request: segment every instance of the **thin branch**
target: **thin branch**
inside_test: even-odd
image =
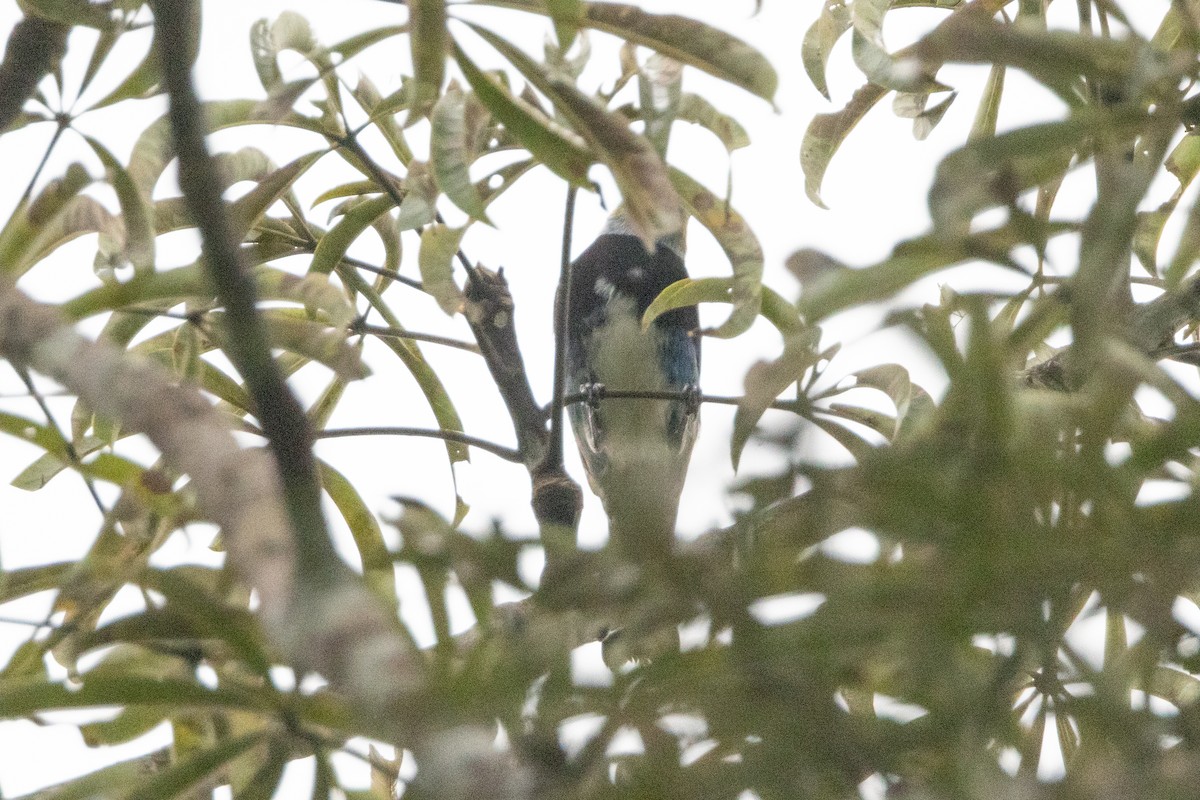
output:
[[[559,286],[554,309],[555,337],[554,370],[549,440],[541,468],[561,468],[563,456],[563,420],[566,373],[568,326],[568,311],[571,293],[571,250],[573,226],[575,213],[576,187],[569,184],[564,212]]]
[[[312,448],[311,430],[303,409],[289,389],[271,353],[268,335],[257,309],[257,293],[253,279],[241,261],[239,247],[228,220],[222,194],[223,186],[213,177],[219,173],[207,148],[204,111],[193,86],[189,60],[182,57],[177,44],[189,40],[193,0],[159,0],[155,6],[156,42],[169,102],[168,114],[179,165],[179,181],[188,211],[202,238],[203,261],[219,300],[226,310],[225,323],[228,327],[228,355],[244,378],[278,466],[287,507],[297,541],[298,569],[306,582],[329,578],[339,562],[326,528]]]
[[[421,333],[398,329],[390,327],[369,325],[364,323],[351,326],[351,332],[359,334],[369,334],[382,337],[408,339],[428,342],[462,350],[481,355],[481,348],[476,344],[434,334]]]
[[[58,424],[44,398],[34,384],[27,368],[18,364],[13,364],[14,368],[30,395],[34,399],[49,425],[63,442],[65,451],[72,465],[78,469],[83,466],[80,457],[70,438],[66,436]],[[79,470],[80,475],[94,503],[102,516],[107,516],[107,511],[99,495],[92,479]]]
[[[368,426],[351,428],[327,429],[316,432],[316,438],[323,439],[344,438],[362,436],[385,435],[432,438],[465,444],[491,453],[505,460],[515,463],[522,463],[521,453],[517,450],[457,431],[403,427],[381,426]]]
[[[599,396],[599,401],[616,400],[675,400],[696,402],[696,396],[683,391],[616,391],[604,390]],[[746,402],[744,397],[701,395],[698,402],[703,403],[737,406]],[[796,411],[801,408],[808,408],[807,404],[792,400],[776,400],[766,407],[777,410]],[[565,395],[563,399],[563,405],[568,406],[595,399],[586,394],[577,392]]]
[[[357,269],[359,269],[383,276],[416,289],[424,291],[423,282],[403,275],[393,270],[375,266],[358,259],[347,256],[343,256],[341,260]]]

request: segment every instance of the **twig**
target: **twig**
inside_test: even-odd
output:
[[[428,342],[462,350],[481,355],[480,347],[476,344],[434,334],[421,333],[398,329],[390,327],[364,324],[355,324],[351,329],[352,333],[367,334],[383,337],[409,339]]]
[[[385,435],[433,438],[465,444],[488,452],[510,462],[522,463],[521,453],[517,450],[457,431],[404,427],[376,426],[349,428],[327,429],[316,432],[316,438],[323,439],[344,438],[362,436]]]
[[[311,431],[303,409],[288,387],[272,355],[265,327],[257,310],[257,292],[252,278],[241,262],[239,249],[226,213],[220,182],[212,178],[219,173],[207,148],[204,112],[193,87],[189,60],[180,56],[176,43],[189,41],[192,0],[160,0],[155,6],[155,24],[164,84],[169,98],[168,116],[179,165],[179,181],[187,208],[201,235],[203,260],[219,300],[226,310],[225,323],[228,327],[229,356],[245,380],[279,470],[285,501],[297,541],[297,566],[305,582],[327,578],[339,562],[325,525],[312,449]]]
[[[568,313],[571,291],[571,250],[576,194],[576,187],[569,184],[564,213],[559,286],[554,309],[555,339],[554,366],[549,442],[541,465],[542,469],[561,469],[563,456],[563,416],[566,373],[568,326]]]
[[[343,256],[341,260],[357,269],[359,269],[383,276],[418,290],[425,290],[421,281],[403,275],[393,270],[375,266],[367,263],[359,259],[347,256]]]
[[[65,435],[52,414],[44,398],[34,384],[27,368],[19,364],[13,364],[14,369],[22,381],[30,395],[34,399],[49,425],[63,442],[65,451],[72,465],[79,469],[82,465],[78,452],[70,438]],[[93,501],[102,516],[107,516],[107,511],[96,489],[94,481],[88,476],[80,472],[80,476],[84,482]]]

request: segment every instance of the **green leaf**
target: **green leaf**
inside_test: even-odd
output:
[[[265,309],[262,315],[273,347],[279,348],[321,363],[345,380],[356,380],[368,377],[371,371],[363,361],[360,350],[348,342],[346,332],[340,328],[332,328],[321,322],[307,318],[302,311],[291,309]],[[223,350],[227,347],[226,332],[219,312],[210,315],[213,320],[212,335]]]
[[[576,186],[588,185],[588,170],[594,159],[574,134],[564,130],[524,100],[511,94],[508,88],[491,76],[483,73],[455,43],[454,52],[458,66],[482,103],[532,155],[565,180]]]
[[[943,91],[948,88],[934,80],[927,72],[927,67],[907,53],[897,59],[889,54],[884,43],[882,34],[884,17],[891,4],[891,0],[855,0],[850,9],[851,22],[853,26],[852,51],[855,62],[871,83],[902,92],[927,93],[933,91]]]
[[[747,43],[723,31],[691,18],[670,14],[651,14],[629,4],[606,3],[583,3],[582,25],[611,34],[627,41],[648,47],[672,59],[695,67],[717,78],[742,88],[771,102],[777,89],[778,78],[768,59]],[[475,0],[478,4],[514,9],[535,13],[547,13],[546,5],[536,0]]]
[[[1060,178],[1068,168],[1072,156],[1100,131],[1118,137],[1132,135],[1147,121],[1141,110],[1080,108],[1063,121],[1039,124],[1007,132],[997,137],[972,141],[945,157],[938,167],[929,194],[930,213],[936,229],[955,236],[966,233],[975,215],[986,208],[998,205],[1014,205],[1019,194],[1027,189]]]
[[[445,0],[408,0],[410,32],[409,40],[412,56],[414,79],[410,85],[410,122],[417,116],[423,116],[428,113],[440,95],[445,73],[445,64],[447,44]]]
[[[95,200],[79,193],[93,181],[81,164],[71,164],[62,177],[51,181],[33,201],[22,200],[0,231],[0,274],[6,274],[15,280],[47,254],[79,236],[110,228],[112,224],[112,215]]]
[[[103,30],[111,27],[113,23],[105,7],[90,3],[86,0],[21,0],[26,7],[40,17],[67,25],[87,27]]]
[[[353,95],[387,142],[400,163],[406,166],[413,160],[413,155],[402,130],[395,120],[394,115],[398,110],[407,106],[408,91],[406,84],[389,99],[382,98],[376,87],[364,74],[353,91]]]
[[[242,125],[282,125],[316,133],[324,138],[327,132],[320,121],[299,115],[287,109],[281,110],[270,101],[229,100],[204,103],[203,109],[210,133]],[[156,185],[166,167],[174,157],[169,118],[163,116],[146,128],[135,142],[129,161],[128,172],[144,197],[151,198]],[[308,157],[303,155],[297,162]]]
[[[912,438],[927,425],[936,409],[935,403],[925,390],[912,382],[907,369],[898,364],[883,364],[853,373],[857,386],[874,388],[887,395],[896,407],[897,428],[892,438],[897,442]]]
[[[134,70],[127,74],[120,84],[101,100],[91,106],[89,110],[97,110],[128,99],[145,99],[160,93],[162,79],[159,55],[161,51],[158,40],[159,30],[155,26],[154,37],[144,58]],[[194,64],[199,53],[200,36],[202,29],[202,3],[191,3],[186,7],[190,17],[187,27],[188,36],[185,42],[170,42],[170,49],[173,54],[181,54],[188,64]]]
[[[735,118],[719,111],[706,99],[699,95],[684,92],[681,97],[676,115],[676,119],[699,125],[714,134],[722,143],[729,152],[748,146],[750,142],[747,132]]]
[[[993,65],[983,91],[972,128],[968,138],[971,140],[994,137],[996,132],[1000,105],[1003,93],[1006,69],[1003,65]]]
[[[547,10],[554,23],[558,44],[562,51],[568,50],[574,41],[584,17],[584,3],[580,0],[547,0]]]
[[[151,707],[157,706],[171,712],[189,709],[219,708],[273,713],[273,698],[266,693],[233,686],[225,686],[209,689],[189,680],[129,674],[117,676],[94,676],[84,673],[82,686],[72,687],[39,679],[0,680],[0,718],[22,718],[56,709],[76,709],[100,706],[115,706],[137,705]]]
[[[158,800],[182,796],[186,790],[217,775],[231,762],[265,741],[268,735],[267,731],[257,731],[237,738],[228,739],[208,749],[201,750],[187,758],[175,763],[132,788],[125,796],[126,800]]]
[[[233,235],[240,241],[244,239],[272,205],[287,194],[296,180],[308,170],[326,152],[322,150],[303,155],[263,177],[254,188],[228,205],[228,216]]]
[[[729,317],[717,328],[707,334],[721,338],[731,338],[747,330],[757,316],[760,310],[764,261],[761,245],[743,217],[689,176],[679,170],[671,169],[670,177],[686,209],[693,216],[712,233],[730,261],[733,273],[731,299],[733,306]]]
[[[844,108],[838,112],[816,115],[806,129],[800,151],[800,163],[805,176],[805,189],[810,201],[821,208],[826,208],[820,194],[823,178],[830,162],[845,138],[871,108],[875,106],[889,91],[884,87],[868,83],[857,90]]]
[[[516,47],[487,29],[471,25],[476,32],[503,55],[540,91],[547,95],[577,133],[583,136],[611,171],[623,196],[629,221],[648,248],[653,249],[658,238],[680,231],[683,223],[679,198],[671,182],[669,174],[661,159],[646,139],[630,130],[626,120],[581,92],[571,83],[551,75]]]
[[[345,521],[355,542],[361,560],[364,579],[371,588],[394,609],[398,603],[395,571],[392,557],[384,540],[381,528],[377,519],[367,506],[352,483],[343,474],[321,459],[318,466],[322,484]]]
[[[442,430],[463,432],[462,424],[453,403],[438,374],[429,364],[414,341],[395,337],[382,337],[383,343],[397,355],[418,384]],[[360,292],[381,315],[388,326],[400,330],[404,329],[399,319],[381,296],[352,269],[340,269],[339,274],[354,291]],[[447,441],[446,446],[451,464],[469,459],[469,450],[465,444]]]
[[[920,278],[965,260],[980,258],[1008,264],[1008,252],[1019,244],[1070,230],[1071,226],[1051,225],[1040,231],[1011,223],[992,230],[983,231],[961,239],[949,240],[938,237],[923,237],[902,243],[896,247],[890,257],[875,265],[858,269],[841,268],[828,270],[805,282],[798,306],[802,316],[811,325],[832,314],[853,306],[887,299]]]
[[[75,562],[60,562],[50,564],[0,571],[0,604],[33,594],[58,588],[62,581],[75,565]]]
[[[838,40],[851,27],[850,10],[844,0],[825,0],[821,14],[807,31],[802,42],[801,51],[802,59],[806,73],[816,89],[827,99],[831,100],[826,79],[826,70],[831,51]]]
[[[743,450],[760,418],[786,388],[799,380],[807,370],[818,362],[819,358],[816,348],[819,342],[820,330],[805,328],[785,336],[783,353],[775,361],[758,361],[746,371],[744,394],[739,403],[734,420],[734,428],[731,440],[731,460],[736,471]]]
[[[121,218],[125,232],[125,245],[123,254],[133,266],[137,273],[147,272],[155,267],[155,236],[150,213],[147,204],[125,168],[99,141],[89,137],[84,137],[105,167],[109,181],[116,193],[122,211]]]
[[[462,311],[465,301],[464,295],[453,277],[453,261],[467,227],[451,228],[442,224],[435,224],[427,227],[421,234],[421,244],[418,261],[424,290],[434,297],[443,311],[452,316]]]
[[[654,299],[642,317],[642,328],[647,328],[661,315],[678,308],[692,306],[707,302],[732,303],[734,280],[729,278],[685,278],[669,285]],[[795,306],[773,290],[763,285],[760,314],[785,335],[799,331],[803,326]]]
[[[394,208],[395,203],[391,196],[385,194],[378,197],[366,200],[356,205],[342,217],[342,219],[320,238],[309,267],[310,274],[331,274],[344,257],[348,248],[371,224]]]
[[[33,796],[40,800],[93,800],[93,798],[118,798],[133,784],[144,777],[160,761],[165,761],[170,758],[166,748],[148,755],[113,764],[78,778],[40,790]]]
[[[434,106],[431,114],[430,157],[433,173],[439,187],[454,204],[473,218],[491,224],[486,214],[485,205],[470,177],[470,165],[475,156],[469,141],[467,119],[467,96],[453,81],[445,93]]]
[[[1102,85],[1125,86],[1131,75],[1138,75],[1145,86],[1168,75],[1169,65],[1152,51],[1146,50],[1137,38],[1123,39],[1101,37],[1062,30],[1041,30],[1033,26],[1002,24],[980,8],[953,14],[915,45],[915,55],[925,62],[940,64],[948,62],[1014,66],[1025,71],[1054,91],[1069,105],[1078,105],[1077,82],[1081,75]]]

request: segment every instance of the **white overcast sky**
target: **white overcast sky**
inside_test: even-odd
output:
[[[793,299],[799,290],[781,264],[798,247],[816,247],[849,264],[866,264],[885,256],[896,242],[924,231],[928,221],[924,197],[937,159],[962,141],[973,118],[986,69],[947,68],[943,78],[962,91],[939,128],[924,143],[912,140],[909,121],[894,117],[886,100],[851,135],[826,175],[824,197],[831,210],[816,209],[805,197],[798,156],[802,134],[812,115],[840,107],[862,80],[850,61],[848,38],[839,44],[829,69],[832,105],[813,89],[801,67],[799,42],[821,7],[819,0],[766,0],[756,16],[753,1],[650,0],[638,4],[649,10],[693,15],[727,28],[761,48],[779,71],[778,109],[688,68],[684,88],[703,94],[749,129],[752,145],[734,155],[734,203],[764,244],[767,284]],[[516,296],[519,334],[538,398],[547,401],[551,359],[550,315],[557,270],[564,187],[542,169],[531,175],[490,210],[496,230],[476,226],[463,245],[471,259],[505,268]],[[306,15],[325,44],[369,28],[404,20],[404,7],[367,0],[223,0],[207,3],[197,79],[204,98],[262,97],[249,55],[248,32],[253,21],[291,9]],[[94,538],[100,518],[78,476],[66,472],[34,494],[7,485],[39,452],[8,438],[0,439],[0,560],[6,569],[80,557]],[[442,446],[429,440],[378,438],[321,442],[317,452],[351,477],[377,512],[394,512],[393,495],[419,496],[448,515],[454,508]],[[163,744],[163,731],[110,752],[86,750],[70,726],[0,722],[0,795],[18,795]],[[734,478],[727,451],[732,410],[707,406],[679,516],[681,535],[693,535],[730,520],[726,488]],[[366,352],[376,374],[352,387],[329,426],[432,424],[432,420],[404,372],[376,345]],[[916,380],[936,392],[943,379],[917,346],[894,330],[878,330],[880,314],[858,313],[827,325],[825,343],[845,343],[831,375],[893,360],[908,366]],[[465,526],[478,531],[499,515],[514,531],[534,531],[524,470],[476,451],[471,465],[459,467],[460,488],[472,509]],[[431,345],[422,348],[440,369],[470,433],[511,444],[511,428],[478,358]],[[728,342],[705,340],[703,390],[715,394],[738,394],[747,365],[778,354],[779,337],[762,321],[749,334]],[[95,237],[85,237],[30,273],[21,286],[44,300],[64,300],[97,283],[90,270]],[[49,126],[38,126],[0,139],[0,214],[6,218],[50,136]],[[721,145],[704,132],[677,125],[669,157],[716,192],[722,192],[728,163]],[[138,132],[160,112],[123,105],[78,123],[125,159]],[[218,149],[257,144],[281,163],[322,143],[287,131],[245,128],[215,137]],[[1010,74],[1000,128],[1055,117],[1056,103],[1020,75]],[[463,321],[444,317],[431,302],[395,289],[390,297],[409,328],[470,337]],[[357,58],[354,64],[388,94],[410,66],[395,38]],[[707,234],[692,224],[688,265],[694,276],[727,274],[728,265]],[[894,50],[943,17],[945,12],[910,10],[889,14],[888,45]],[[528,48],[538,48],[549,26],[531,16],[493,12],[487,18]],[[41,418],[8,366],[0,363],[0,410]],[[605,214],[593,195],[581,195],[575,228],[576,253],[599,231]],[[203,530],[190,538],[178,534],[159,559],[212,559]],[[175,234],[160,241],[163,266],[176,266],[194,258],[193,239]],[[611,80],[616,47],[596,35],[590,81]],[[68,135],[43,181],[76,158],[100,172],[77,138]],[[0,618],[42,620],[53,598],[0,606]],[[599,543],[605,528],[598,501],[588,496],[582,531],[584,542]],[[0,664],[30,634],[27,626],[0,621]],[[348,174],[317,169],[297,186],[303,201]],[[1143,35],[1168,5],[1167,0],[1142,0],[1133,11]],[[0,0],[0,35],[20,18],[15,0]],[[903,297],[910,304],[937,299],[936,277]],[[87,48],[75,48],[67,63],[68,82],[79,80]],[[121,76],[115,68],[83,100],[96,99]],[[750,446],[742,470],[763,469],[763,453]],[[69,425],[70,401],[51,400],[59,424]],[[127,59],[139,57],[150,37],[131,37]],[[415,243],[407,239],[404,271],[415,276]],[[725,307],[703,309],[705,324],[721,321]],[[610,200],[617,196],[606,173],[594,170]],[[129,451],[149,464],[153,453],[134,447]],[[583,483],[572,446],[569,463]],[[377,256],[367,242],[355,254]],[[307,394],[319,383],[301,382]]]

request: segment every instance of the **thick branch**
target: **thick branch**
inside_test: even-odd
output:
[[[502,273],[476,266],[469,271],[464,293],[466,298],[465,313],[492,376],[512,418],[522,459],[530,473],[533,485],[532,508],[542,530],[544,544],[554,550],[571,548],[582,502],[581,489],[565,472],[560,464],[543,466],[550,445],[546,414],[535,401],[515,334],[513,299]]]
[[[469,274],[464,290],[466,301],[464,312],[490,372],[513,421],[519,449],[527,467],[532,468],[540,462],[547,444],[546,415],[536,401],[529,383],[522,355],[516,337],[514,321],[514,302],[502,271],[495,272],[483,267],[475,267]]]
[[[334,565],[338,562],[323,519],[309,423],[300,404],[289,389],[271,353],[266,329],[257,311],[257,295],[253,279],[241,262],[238,244],[227,217],[216,166],[207,149],[203,110],[192,85],[190,65],[177,44],[189,40],[190,8],[194,0],[160,0],[155,5],[155,21],[165,86],[170,99],[169,118],[179,163],[179,180],[188,210],[202,237],[203,260],[221,305],[225,306],[230,358],[244,378],[280,472],[286,505],[298,543],[298,566],[306,584],[336,578]]]
[[[361,710],[382,716],[389,726],[400,724],[400,712],[424,685],[421,656],[400,633],[398,624],[348,569],[339,583],[319,593],[295,591],[295,549],[276,466],[263,450],[239,448],[226,418],[193,388],[172,384],[172,378],[154,364],[137,360],[120,349],[86,340],[62,323],[55,310],[30,300],[9,283],[0,283],[0,355],[20,368],[29,367],[56,379],[102,416],[120,421],[123,428],[147,435],[173,469],[190,476],[199,507],[224,532],[229,564],[243,581],[258,591],[267,635],[293,662],[321,672],[335,688],[354,699]]]

